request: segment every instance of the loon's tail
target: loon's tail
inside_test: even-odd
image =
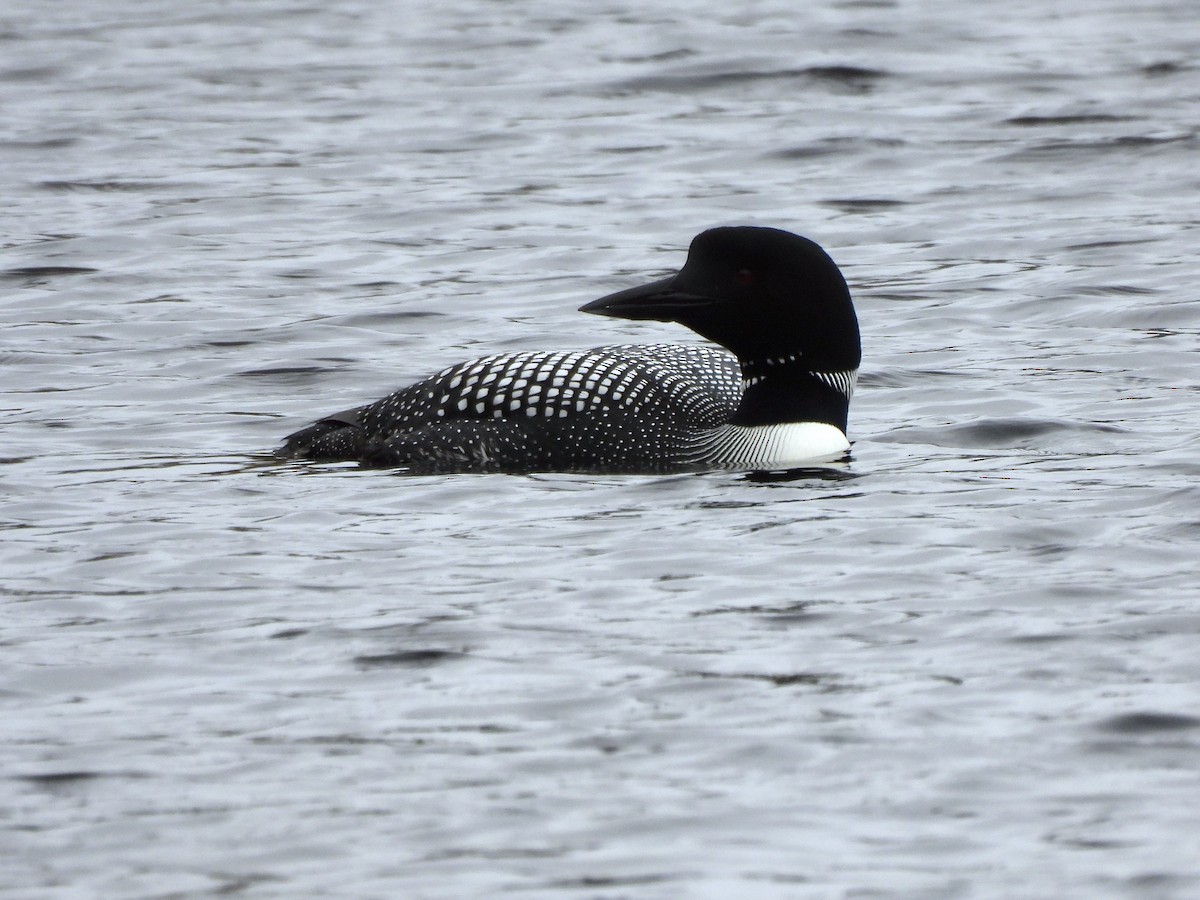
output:
[[[316,461],[360,460],[367,443],[367,436],[359,423],[357,409],[327,417],[286,437],[282,446],[274,452],[277,457],[283,459],[308,459]]]

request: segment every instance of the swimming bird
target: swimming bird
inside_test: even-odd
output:
[[[414,473],[479,472],[663,473],[712,469],[786,469],[839,459],[848,454],[847,417],[861,356],[858,323],[846,282],[836,264],[816,242],[780,229],[752,226],[710,228],[693,239],[684,265],[675,275],[605,296],[580,307],[583,312],[619,318],[679,323],[726,349],[704,344],[619,344],[586,349],[500,353],[457,364],[371,404],[325,417],[286,438],[278,456],[316,460],[357,460],[366,465],[403,468]]]

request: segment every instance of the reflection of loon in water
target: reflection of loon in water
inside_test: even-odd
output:
[[[848,288],[837,266],[816,243],[779,229],[743,226],[711,229],[694,238],[685,266],[672,277],[610,295],[583,306],[582,311],[615,317],[679,322],[733,352],[696,344],[615,345],[584,350],[524,351],[485,357],[458,364],[374,403],[324,418],[288,437],[278,454],[286,459],[349,460],[422,472],[664,472],[703,469],[779,469],[841,458],[849,448],[846,431],[848,408],[860,361],[859,331]]]

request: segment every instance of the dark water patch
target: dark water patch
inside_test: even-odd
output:
[[[697,51],[687,48],[676,48],[676,49],[645,55],[640,55],[619,57],[620,62],[631,63],[664,62],[672,62],[695,56]]]
[[[686,674],[703,678],[743,680],[766,682],[775,686],[792,686],[796,685],[813,686],[822,686],[829,690],[837,689],[832,683],[834,677],[828,674],[803,672],[791,673],[752,673],[693,671]]]
[[[1193,133],[1166,136],[1132,135],[1094,140],[1059,140],[1043,142],[1005,155],[1000,158],[1011,160],[1040,160],[1060,158],[1075,160],[1082,156],[1095,155],[1152,149],[1174,145],[1195,143],[1197,136]]]
[[[658,874],[649,875],[613,876],[585,876],[577,878],[555,880],[545,883],[547,888],[555,890],[581,890],[593,891],[599,889],[605,889],[644,886],[663,883],[674,880],[675,876]]]
[[[1137,898],[1186,897],[1196,886],[1196,877],[1191,873],[1183,875],[1159,872],[1147,872],[1130,877],[1124,881],[1131,891],[1130,896]]]
[[[305,79],[327,85],[343,85],[356,88],[367,67],[353,64],[311,64],[304,67],[301,73],[293,73],[290,66],[251,65],[243,66],[226,66],[193,72],[192,76],[198,83],[212,86],[262,89],[290,75],[302,75]]]
[[[72,146],[78,142],[79,138],[67,137],[38,140],[6,140],[0,141],[0,148],[15,150],[57,150]]]
[[[647,144],[643,145],[625,145],[599,148],[598,152],[602,153],[617,154],[632,154],[648,152],[658,152],[667,148],[667,145],[659,144]]]
[[[274,273],[274,277],[295,280],[315,279],[326,277],[327,273],[325,271],[317,269],[295,269],[288,271],[281,271]]]
[[[842,84],[852,87],[867,86],[891,74],[883,70],[846,65],[831,65],[810,67],[796,71],[794,75]]]
[[[328,368],[319,366],[297,366],[295,367],[275,367],[259,369],[244,370],[232,373],[236,377],[273,377],[303,375],[308,376],[323,373],[330,370]]]
[[[1077,439],[1080,451],[1088,449],[1088,442],[1095,434],[1127,434],[1128,430],[1111,424],[1052,419],[1038,419],[1014,417],[977,420],[973,422],[944,426],[915,426],[898,428],[874,439],[897,443],[911,443],[967,449],[991,449],[1039,447],[1051,436],[1056,438],[1056,446],[1061,446],[1063,437]]]
[[[93,274],[99,271],[97,268],[78,266],[25,266],[0,271],[0,279],[22,280],[34,282],[39,282],[51,278],[75,276]]]
[[[446,316],[446,313],[429,310],[400,310],[358,314],[345,317],[340,320],[340,324],[353,327],[362,327],[388,325],[393,323]]]
[[[1194,329],[1187,329],[1165,328],[1154,327],[1145,329],[1143,333],[1148,338],[1172,338],[1184,336],[1193,337],[1200,336],[1200,332]]]
[[[13,780],[20,781],[48,789],[57,789],[73,787],[106,778],[146,778],[145,774],[134,772],[112,772],[85,770],[66,770],[57,772],[35,773],[12,776]]]
[[[269,873],[240,873],[236,875],[231,875],[219,873],[211,873],[211,877],[218,883],[207,890],[215,897],[241,895],[257,885],[280,883],[287,881],[287,877]]]
[[[80,626],[97,625],[106,625],[113,619],[104,619],[97,616],[77,616],[72,618],[62,620],[62,622],[56,622],[49,628],[80,628]]]
[[[1156,712],[1138,712],[1116,716],[1103,721],[1098,726],[1099,730],[1111,733],[1130,735],[1144,735],[1175,732],[1200,728],[1200,718],[1188,715]]]
[[[841,36],[859,39],[893,39],[897,37],[897,32],[864,27],[853,27],[842,29],[838,32]],[[845,8],[889,8],[894,7],[895,3],[888,0],[859,0],[859,2],[846,2],[833,5]]]
[[[495,850],[480,847],[460,848],[454,847],[436,850],[423,856],[423,860],[431,862],[465,859],[510,860],[552,859],[566,855],[568,851],[566,847],[513,847],[494,849]],[[495,733],[507,733],[502,730]]]
[[[81,782],[104,777],[104,773],[80,770],[38,774],[34,774],[14,776],[18,780],[41,785],[57,785]]]
[[[56,81],[64,73],[64,69],[56,66],[31,66],[11,69],[0,72],[0,81],[13,82],[34,82],[43,83]]]
[[[754,83],[795,81],[841,89],[856,93],[869,92],[878,81],[890,74],[885,71],[847,65],[832,65],[768,71],[733,71],[672,73],[643,76],[618,82],[613,86],[625,90],[682,93],[707,92]]]
[[[932,680],[938,681],[956,686],[962,686],[965,682],[964,678],[950,675],[931,675]]]
[[[1044,839],[1049,843],[1078,850],[1088,850],[1109,851],[1138,846],[1135,842],[1118,840],[1065,837],[1054,834],[1050,834]]]
[[[437,649],[423,649],[421,650],[407,650],[381,654],[355,656],[353,662],[362,668],[384,667],[399,667],[422,668],[446,661],[464,658],[467,655],[461,652]]]
[[[1123,115],[1107,114],[1080,114],[1076,115],[1032,115],[1012,117],[1004,120],[1005,124],[1027,127],[1112,123],[1117,122],[1133,121],[1136,117]]]
[[[1076,635],[1065,633],[1041,633],[1037,634],[1016,635],[1008,639],[1009,643],[1021,645],[1033,645],[1059,643],[1076,639]]]
[[[276,632],[270,635],[270,639],[287,640],[294,639],[308,634],[310,629],[302,628],[291,628]]]
[[[298,744],[322,747],[338,747],[347,746],[354,747],[387,745],[389,741],[382,738],[370,737],[355,733],[337,733],[335,734],[314,735],[295,739],[270,735],[263,735],[252,738],[254,743],[264,745],[279,745]]]
[[[1174,61],[1162,61],[1150,64],[1144,66],[1139,70],[1142,74],[1153,77],[1159,77],[1177,74],[1191,70],[1193,67],[1185,63]]]
[[[1075,289],[1076,295],[1091,296],[1110,296],[1114,295],[1143,296],[1155,295],[1162,293],[1161,289],[1141,285],[1119,284],[1104,284],[1102,285],[1087,285]]]
[[[846,198],[819,201],[818,205],[834,209],[847,214],[860,214],[881,211],[907,205],[905,201],[883,198]]]
[[[1117,240],[1107,240],[1068,245],[1064,249],[1072,251],[1076,251],[1109,249],[1134,245],[1155,243],[1154,239],[1148,238],[1141,239]]]
[[[812,608],[815,604],[807,600],[776,606],[770,606],[757,604],[741,607],[727,606],[695,611],[691,613],[691,617],[702,617],[731,614],[740,615],[755,615],[771,621],[786,622],[824,618],[824,614],[815,613]]]
[[[84,561],[90,563],[105,562],[133,557],[141,555],[142,551],[138,550],[123,550],[119,551],[111,551],[84,558]]]
[[[945,370],[915,369],[897,369],[883,371],[865,372],[859,375],[858,385],[883,388],[901,388],[925,383],[932,379],[954,379],[958,381],[971,377],[962,373]]]
[[[480,196],[491,197],[500,196],[498,197],[527,196],[555,190],[557,185],[550,183],[534,183],[530,182],[498,191],[481,191]],[[505,228],[499,228],[496,230],[508,230]]]
[[[904,146],[905,142],[899,139],[863,137],[836,137],[824,139],[807,144],[770,152],[764,155],[768,158],[783,160],[796,160],[845,155],[872,149],[892,149]]]
[[[125,180],[83,181],[54,180],[48,180],[38,183],[39,187],[46,190],[64,192],[83,191],[106,192],[125,192],[162,191],[164,184],[157,182],[152,182]]]
[[[806,624],[829,618],[827,613],[813,611],[813,603],[799,602],[786,607],[775,610],[764,610],[759,614],[762,619],[775,625],[790,625],[800,623]]]

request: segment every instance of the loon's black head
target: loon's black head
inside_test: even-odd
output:
[[[581,311],[616,317],[678,322],[732,351],[743,361],[799,356],[811,371],[850,371],[858,368],[861,355],[858,325],[847,285],[838,267],[817,243],[775,228],[742,226],[714,228],[703,232],[693,239],[686,263],[678,273],[666,279],[606,296],[583,306]]]

